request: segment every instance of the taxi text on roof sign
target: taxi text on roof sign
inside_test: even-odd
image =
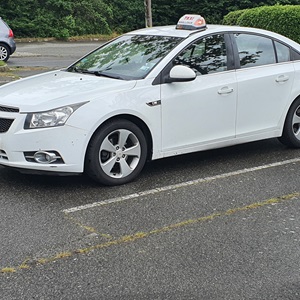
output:
[[[204,18],[200,15],[187,14],[182,17],[179,20],[176,26],[176,29],[195,30],[197,30],[202,29],[202,30],[206,29],[206,22]]]

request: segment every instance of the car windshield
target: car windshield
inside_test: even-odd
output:
[[[70,67],[66,71],[90,74],[118,79],[128,80],[135,79],[141,79],[145,77],[161,59],[171,51],[182,39],[177,37],[159,36],[131,35],[126,35],[118,38],[92,52]]]

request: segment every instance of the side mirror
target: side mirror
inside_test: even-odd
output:
[[[186,82],[191,81],[195,79],[197,75],[196,74],[192,69],[186,66],[178,65],[176,65],[171,69],[168,82]]]

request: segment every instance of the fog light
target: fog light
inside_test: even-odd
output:
[[[39,163],[45,164],[49,164],[57,160],[57,155],[55,153],[40,151],[39,151],[34,154],[34,160]]]

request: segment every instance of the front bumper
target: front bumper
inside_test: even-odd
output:
[[[14,112],[0,111],[0,165],[11,167],[23,170],[31,170],[31,173],[43,172],[64,173],[82,173],[84,169],[84,162],[86,149],[88,141],[88,137],[87,132],[80,128],[66,125],[57,127],[38,129],[23,129],[26,115]],[[59,154],[62,159],[49,163],[39,163],[32,159],[28,159],[28,153],[34,153],[39,151],[51,151]],[[12,120],[11,125],[7,125],[7,120]],[[5,128],[1,126],[10,127]]]

